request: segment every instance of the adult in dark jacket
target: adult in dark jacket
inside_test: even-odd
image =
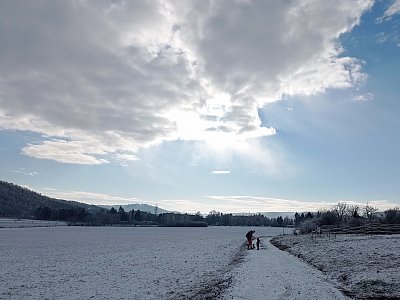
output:
[[[253,248],[252,244],[253,245],[252,241],[253,239],[253,235],[255,232],[255,230],[251,230],[246,234],[248,249],[249,250]]]

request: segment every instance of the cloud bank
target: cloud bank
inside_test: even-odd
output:
[[[216,141],[229,139],[242,140],[276,134],[274,127],[263,127],[257,111],[267,103],[279,100],[284,95],[310,95],[334,88],[349,88],[364,81],[367,77],[362,71],[363,62],[356,58],[344,56],[338,37],[358,24],[363,13],[372,6],[373,1],[367,0],[317,1],[313,0],[291,1],[155,1],[16,1],[0,3],[0,115],[0,129],[33,131],[44,135],[41,142],[27,145],[21,152],[32,157],[51,159],[62,163],[101,164],[113,161],[124,164],[137,159],[136,154],[139,149],[171,140],[187,140]]]
[[[81,202],[89,204],[100,205],[120,205],[136,203],[146,203],[150,205],[157,205],[166,210],[193,213],[200,211],[204,214],[214,210],[224,213],[248,213],[271,212],[302,212],[309,211],[314,212],[329,209],[338,202],[328,202],[306,201],[261,196],[241,195],[214,195],[202,197],[201,201],[182,199],[168,199],[148,200],[140,199],[133,197],[124,197],[106,194],[83,191],[64,191],[51,188],[43,188],[40,192],[50,197],[61,199]],[[399,205],[387,200],[376,200],[367,202],[382,211],[396,207]],[[350,205],[356,205],[363,207],[367,203],[356,201],[342,201]],[[32,189],[30,186],[25,187]]]
[[[220,195],[218,196],[207,196],[207,198],[213,201],[209,203],[204,201],[184,200],[158,200],[160,207],[170,210],[178,210],[193,213],[200,211],[203,213],[208,213],[213,210],[214,210],[224,213],[248,213],[271,212],[300,212],[307,212],[305,211],[316,212],[325,209],[329,209],[338,202],[327,202],[303,201],[292,199],[287,199],[257,196]],[[399,206],[388,200],[377,200],[367,202],[382,211]],[[351,205],[357,205],[360,207],[364,207],[366,203],[355,201],[341,201]]]
[[[43,193],[50,197],[58,199],[74,201],[90,204],[99,205],[123,205],[128,204],[137,203],[137,199],[133,197],[124,197],[116,196],[105,194],[91,192],[81,191],[61,191],[56,189],[50,188],[44,188]]]

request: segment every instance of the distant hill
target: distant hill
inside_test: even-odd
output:
[[[151,205],[146,204],[142,204],[136,203],[138,204],[118,205],[102,205],[100,206],[108,210],[110,210],[112,206],[113,207],[118,210],[120,206],[126,211],[124,212],[129,212],[133,210],[136,211],[141,210],[139,211],[145,212],[152,213],[154,214],[156,210],[156,207]],[[170,211],[163,209],[159,207],[157,207],[157,214],[166,213]]]
[[[276,218],[280,216],[284,217],[283,218],[287,217],[291,218],[295,218],[294,217],[295,212],[261,212],[260,214],[264,215],[265,217],[272,218]]]
[[[255,213],[233,213],[234,216],[250,216],[260,214],[266,217],[271,218],[276,218],[280,216],[284,218],[286,217],[293,218],[294,218],[295,212],[259,212]],[[299,213],[301,213],[300,211]]]
[[[89,212],[99,212],[103,210],[101,207],[95,206],[73,201],[67,201],[48,197],[35,192],[23,187],[8,182],[0,181],[0,217],[21,218],[33,218],[35,215],[35,211],[40,207],[47,207],[52,210],[58,210],[62,209],[69,210],[78,208],[83,208]]]

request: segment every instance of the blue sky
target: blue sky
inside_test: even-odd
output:
[[[212,210],[228,212],[302,211],[323,209],[339,201],[362,205],[368,202],[382,209],[400,205],[400,165],[398,157],[400,150],[400,83],[400,1],[239,1],[144,1],[127,3],[123,1],[41,1],[37,2],[13,1],[0,3],[0,178],[53,197],[98,204],[148,203],[172,210],[207,213]]]

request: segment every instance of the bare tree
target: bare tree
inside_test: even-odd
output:
[[[348,208],[347,214],[349,218],[359,218],[360,216],[360,212],[359,214],[360,208],[358,205],[349,205]]]
[[[348,211],[349,211],[349,205],[343,202],[338,202],[332,209],[335,214],[336,214],[339,225],[340,224],[346,219]]]
[[[368,203],[367,203],[365,207],[364,208],[364,214],[366,218],[370,220],[373,219],[373,218],[375,214],[378,210],[377,208],[373,206]]]

